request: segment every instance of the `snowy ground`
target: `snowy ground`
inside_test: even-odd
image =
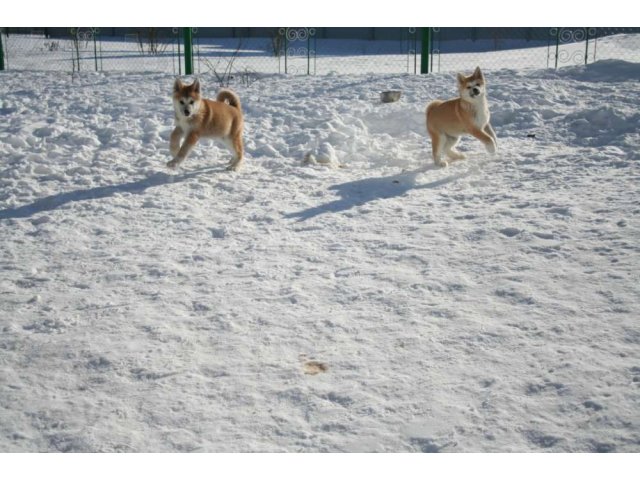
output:
[[[501,149],[492,159],[473,138],[461,142],[469,158],[440,170],[431,164],[423,114],[427,101],[455,94],[455,75],[267,77],[247,86],[235,85],[246,110],[247,167],[236,175],[223,170],[230,155],[210,142],[198,146],[179,172],[167,171],[172,75],[164,74],[1,73],[0,87],[0,451],[392,451],[397,452],[640,451],[640,243],[640,112],[640,64],[605,61],[584,67],[528,71],[487,71],[490,103]],[[301,163],[307,151],[335,152],[336,168]],[[404,90],[400,103],[380,104],[378,92],[392,87]],[[216,85],[204,76],[203,89],[213,97]]]

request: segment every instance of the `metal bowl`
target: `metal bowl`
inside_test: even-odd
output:
[[[382,102],[385,103],[389,103],[398,101],[400,99],[402,92],[399,90],[391,90],[389,91],[385,91],[381,92],[380,97]]]

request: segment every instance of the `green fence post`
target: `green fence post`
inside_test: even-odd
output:
[[[588,56],[589,36],[589,27],[585,27],[585,36],[586,40],[585,51],[585,65],[587,65],[588,61]]]
[[[430,27],[422,27],[422,35],[421,58],[421,74],[425,74],[429,73],[429,68],[430,42]]]
[[[288,74],[288,33],[289,27],[285,27],[284,45],[285,61],[285,74]]]
[[[178,59],[179,75],[182,76],[182,69],[181,71],[182,66],[182,62],[181,45],[180,31],[179,28],[177,34],[178,54]]]
[[[0,71],[2,71],[5,69],[4,54],[4,50],[2,40],[2,33],[0,29]]]
[[[558,67],[559,49],[560,35],[560,31],[561,27],[557,27],[556,36],[556,42],[555,61],[555,69],[559,68]]]
[[[92,33],[94,48],[94,53],[95,67],[96,73],[98,70],[98,65],[97,48],[96,39],[97,31],[96,29],[92,29]]]
[[[185,75],[193,75],[193,60],[192,37],[192,32],[190,27],[184,29],[184,37],[185,59]]]
[[[310,61],[311,47],[310,49],[311,43],[311,37],[310,33],[308,33],[307,38],[307,75],[310,75]]]
[[[413,46],[414,54],[414,75],[417,74],[417,30],[418,29],[414,30]]]

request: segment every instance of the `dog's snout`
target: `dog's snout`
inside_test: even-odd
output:
[[[185,109],[184,112],[185,116],[189,116],[190,115],[190,111],[187,109]]]
[[[480,92],[478,88],[476,87],[474,87],[473,90],[474,95],[478,95]]]

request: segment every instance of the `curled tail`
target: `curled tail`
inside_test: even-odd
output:
[[[241,105],[240,100],[237,94],[236,94],[230,90],[226,89],[222,89],[217,95],[216,100],[220,102],[225,102],[241,111]]]

